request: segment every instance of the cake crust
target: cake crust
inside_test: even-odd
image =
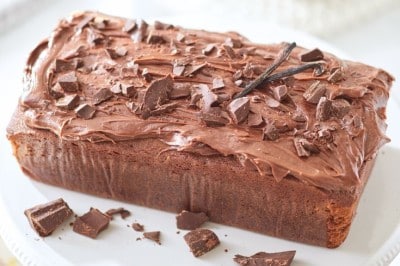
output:
[[[28,59],[24,82],[24,92],[8,129],[8,137],[23,171],[36,180],[74,190],[174,212],[185,210],[208,213],[210,220],[292,240],[329,247],[338,247],[346,238],[360,196],[372,168],[379,147],[389,140],[385,136],[385,107],[393,77],[385,72],[359,63],[341,60],[328,53],[296,47],[276,71],[284,72],[314,60],[323,72],[318,74],[311,68],[299,73],[264,84],[243,97],[237,98],[243,88],[257,78],[279,55],[287,44],[261,45],[252,43],[236,33],[214,33],[186,29],[157,22],[153,26],[139,20],[134,21],[90,12],[83,12],[61,21],[49,39],[39,44]]]

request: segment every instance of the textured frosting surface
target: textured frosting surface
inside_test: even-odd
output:
[[[257,168],[261,176],[271,175],[278,181],[290,175],[306,183],[323,189],[353,191],[359,187],[361,169],[365,161],[373,159],[379,147],[389,140],[385,135],[385,108],[393,78],[384,71],[362,64],[341,60],[328,53],[316,54],[297,46],[275,72],[302,65],[309,61],[319,60],[325,71],[320,75],[310,69],[298,74],[261,85],[245,97],[233,99],[243,88],[254,80],[275,60],[286,44],[262,45],[252,43],[236,33],[215,33],[186,29],[157,22],[151,25],[139,20],[129,20],[86,11],[61,21],[48,40],[43,41],[32,52],[28,60],[24,78],[24,91],[20,101],[24,111],[24,123],[32,128],[50,130],[64,140],[80,140],[94,142],[110,141],[115,142],[143,138],[160,139],[172,149],[207,156],[219,155],[236,157],[241,164]]]

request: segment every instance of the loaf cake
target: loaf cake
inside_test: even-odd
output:
[[[187,29],[156,21],[151,25],[142,20],[125,19],[94,12],[80,12],[61,20],[49,38],[40,43],[29,56],[24,74],[23,93],[6,133],[24,173],[38,181],[73,190],[177,213],[183,210],[206,213],[211,221],[250,230],[277,237],[332,248],[337,247],[346,239],[362,191],[371,172],[378,150],[388,139],[385,135],[385,108],[393,78],[384,71],[364,64],[342,60],[317,48],[309,50],[290,42],[266,45],[252,43],[236,32],[218,33]]]

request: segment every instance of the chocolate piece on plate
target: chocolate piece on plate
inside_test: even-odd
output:
[[[269,253],[263,252],[259,252],[249,257],[240,255],[237,255],[232,259],[236,262],[242,266],[290,266],[296,253],[296,251],[284,251],[286,252]]]
[[[199,228],[197,229],[192,231],[184,235],[184,239],[189,247],[190,247],[190,250],[195,257],[197,257],[201,256],[215,248],[215,247],[219,245],[220,242],[216,234],[212,231],[208,229]]]
[[[73,231],[79,234],[95,239],[98,235],[101,232],[107,228],[111,219],[109,216],[94,208],[91,208],[90,211],[79,217],[77,217],[73,225]]]

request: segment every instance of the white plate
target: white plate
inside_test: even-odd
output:
[[[7,244],[23,264],[34,265],[188,265],[236,265],[231,258],[236,254],[250,255],[260,251],[275,252],[287,250],[298,250],[293,265],[387,265],[400,250],[400,208],[398,204],[400,197],[398,190],[400,181],[396,174],[398,161],[400,157],[400,126],[395,119],[400,110],[399,104],[391,100],[388,109],[388,135],[392,138],[392,142],[384,147],[381,151],[376,165],[360,202],[357,214],[345,243],[337,249],[326,249],[278,239],[247,231],[212,223],[206,224],[220,237],[221,245],[211,252],[199,258],[194,258],[188,249],[182,237],[185,232],[177,233],[174,214],[164,212],[86,195],[48,186],[31,181],[22,174],[15,160],[11,155],[10,146],[4,138],[0,138],[1,157],[0,164],[1,177],[0,186],[0,232]],[[101,234],[96,241],[73,233],[67,222],[50,237],[39,238],[31,228],[22,212],[27,208],[60,197],[64,198],[78,215],[83,214],[92,206],[104,211],[110,208],[123,207],[131,211],[133,215],[125,220],[117,218],[112,221],[110,228]],[[223,30],[234,29],[243,33],[252,40],[258,42],[296,41],[307,47],[317,47],[342,55],[339,51],[315,38],[301,33],[264,25],[260,22],[246,23],[232,21],[218,24],[214,21],[180,17],[164,20],[196,28],[202,27],[206,29]],[[135,241],[141,235],[126,226],[137,220],[145,225],[146,230],[160,230],[162,234],[162,246],[147,240]],[[5,123],[0,129],[4,132]],[[249,25],[257,25],[256,29]],[[6,114],[12,113],[7,109]]]

